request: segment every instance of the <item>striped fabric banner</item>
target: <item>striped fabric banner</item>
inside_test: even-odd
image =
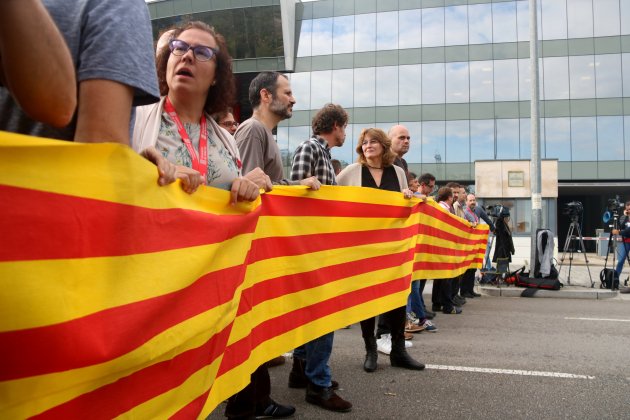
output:
[[[109,144],[78,144],[0,133],[0,398],[0,418],[204,417],[225,399],[246,385],[251,372],[267,360],[325,333],[405,304],[411,279],[453,277],[472,267],[481,267],[488,229],[472,227],[431,201],[405,200],[401,194],[353,187],[324,187],[315,193],[302,187],[278,187],[255,202],[228,206],[228,192],[204,187],[194,195],[186,195],[178,185],[156,186],[156,168],[124,146]]]

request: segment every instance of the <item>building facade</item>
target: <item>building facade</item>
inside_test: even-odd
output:
[[[156,31],[180,19],[203,18],[216,26],[227,38],[235,61],[235,70],[245,82],[258,70],[288,70],[297,102],[293,117],[277,127],[277,139],[288,158],[299,143],[309,136],[311,115],[327,102],[339,103],[350,112],[347,144],[333,150],[333,156],[345,162],[354,162],[357,135],[363,128],[375,126],[386,130],[398,122],[409,127],[413,142],[406,158],[413,172],[432,172],[441,180],[456,180],[468,185],[475,181],[474,162],[480,160],[514,160],[530,158],[529,2],[493,0],[322,0],[302,3],[256,0],[167,0],[149,4]],[[577,200],[585,202],[584,232],[589,235],[600,226],[607,199],[618,195],[630,199],[628,183],[630,176],[630,0],[538,0],[540,98],[541,158],[558,160],[559,198],[544,203],[544,225],[563,231],[562,203]],[[514,221],[530,220],[528,199],[512,202]],[[527,227],[516,234],[528,234]]]

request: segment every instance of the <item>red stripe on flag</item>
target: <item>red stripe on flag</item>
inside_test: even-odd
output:
[[[2,237],[0,248],[0,261],[83,258],[128,255],[161,251],[222,242],[239,234],[254,232],[258,217],[258,210],[245,215],[215,215],[198,211],[178,209],[153,209],[86,198],[0,185],[0,230]]]
[[[181,290],[161,296],[108,309],[62,323],[41,327],[0,333],[0,358],[3,367],[0,371],[0,381],[15,379],[79,368],[105,362],[121,356],[137,348],[166,329],[233,299],[233,293],[242,282],[244,277],[244,266],[236,266],[204,275],[193,284]]]
[[[201,346],[181,353],[169,360],[157,363],[95,390],[88,392],[44,412],[33,418],[50,419],[91,418],[110,419],[120,415],[149,400],[179,386],[200,369],[211,364],[223,351],[227,343],[232,326],[231,323]],[[212,385],[211,378],[208,378],[208,389]]]
[[[249,356],[249,352],[243,352],[244,348],[253,349],[265,341],[300,327],[313,321],[351,307],[406,290],[410,290],[411,274],[403,277],[370,286],[328,299],[267,320],[254,327],[249,335],[227,347],[223,357],[217,377],[221,376],[230,370],[246,361]],[[374,307],[373,316],[377,315],[379,309]],[[360,340],[360,335],[357,335],[357,340]],[[402,307],[406,302],[401,302]]]
[[[354,202],[326,200],[306,197],[293,197],[268,194],[262,194],[262,200],[263,204],[261,216],[312,216],[378,218],[400,218],[407,219],[412,212],[412,208],[394,205],[371,204]]]
[[[285,256],[302,255],[332,249],[346,248],[369,244],[397,241],[408,239],[415,235],[418,229],[417,224],[403,228],[395,228],[364,231],[342,232],[290,236],[286,237],[272,237],[257,239],[252,242],[251,253],[252,259],[250,263],[267,259]]]
[[[418,234],[432,236],[441,239],[453,242],[456,245],[472,245],[485,243],[486,238],[478,239],[467,239],[431,226],[420,224],[418,226]],[[420,237],[419,242],[421,242],[424,240]]]
[[[435,262],[431,262],[423,261],[415,262],[413,267],[414,271],[422,270],[426,271],[441,270],[454,270],[463,268],[467,268],[477,263],[481,263],[483,260],[483,256],[480,258],[478,257],[468,261],[464,261],[457,263]]]
[[[464,257],[469,255],[472,253],[477,253],[479,250],[466,250],[447,248],[425,244],[418,244],[415,249],[415,253],[420,253],[436,255],[460,256]]]
[[[203,394],[181,409],[170,417],[170,420],[187,420],[195,418],[201,413],[204,406],[207,400],[210,390],[209,390]]]

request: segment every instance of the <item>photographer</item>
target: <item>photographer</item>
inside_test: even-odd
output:
[[[630,200],[625,202],[624,214],[619,219],[619,229],[613,229],[612,233],[615,235],[621,235],[623,241],[618,245],[617,250],[618,260],[616,269],[615,271],[620,278],[622,270],[630,249]]]

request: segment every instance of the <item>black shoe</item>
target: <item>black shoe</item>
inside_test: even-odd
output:
[[[458,307],[454,307],[449,309],[444,309],[443,312],[445,314],[460,314],[462,313],[462,309]]]
[[[296,389],[306,388],[309,381],[305,373],[305,361],[294,357],[293,360],[293,366],[289,376],[288,387]],[[339,383],[333,379],[331,382],[331,387],[336,391],[339,387]]]
[[[455,295],[452,299],[453,303],[457,306],[463,306],[466,302],[465,298],[462,297],[458,295]]]
[[[288,405],[281,405],[271,399],[271,403],[264,410],[256,411],[255,418],[258,419],[283,418],[290,417],[296,412],[295,407]]]
[[[470,293],[475,297],[481,297],[482,295],[473,291]]]
[[[473,298],[477,297],[473,294],[469,292],[465,292],[460,295],[464,298]]]
[[[392,349],[390,355],[390,362],[393,367],[399,367],[411,370],[421,370],[425,369],[425,365],[415,360],[408,354],[406,350],[404,341],[399,339],[392,340]]]
[[[327,410],[338,412],[347,412],[351,411],[352,405],[350,402],[343,399],[337,395],[331,387],[320,387],[309,382],[306,392],[305,400],[310,403],[321,407]]]
[[[432,307],[432,311],[437,312],[442,311],[443,308],[442,305],[433,304]]]
[[[425,317],[430,320],[435,318],[436,314],[436,313],[431,311],[425,310]]]
[[[369,338],[364,338],[365,343],[366,353],[365,359],[363,367],[366,372],[374,372],[377,368],[377,362],[378,356],[376,339],[374,336]]]

